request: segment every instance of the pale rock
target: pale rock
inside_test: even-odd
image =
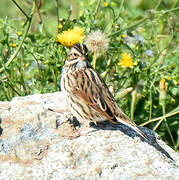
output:
[[[9,102],[0,102],[0,180],[9,179],[15,180],[30,179],[74,180],[91,180],[95,179],[104,180],[121,180],[132,179],[141,180],[145,179],[168,180],[179,180],[179,154],[166,145],[155,132],[146,128],[141,129],[151,138],[151,142],[147,142],[139,137],[133,130],[123,125],[113,125],[106,122],[96,125],[92,124],[87,134],[74,139],[70,138],[79,126],[78,122],[72,117],[65,101],[64,96],[60,91],[55,93],[30,95],[25,97],[15,97]]]

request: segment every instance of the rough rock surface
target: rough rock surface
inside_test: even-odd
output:
[[[14,97],[11,102],[0,102],[0,179],[25,180],[38,179],[78,180],[83,179],[87,180],[100,179],[104,180],[131,179],[154,179],[161,180],[165,179],[172,180],[179,180],[179,154],[166,145],[155,132],[146,128],[142,128],[153,141],[147,142],[142,139],[132,130],[124,125],[120,125],[116,126],[106,122],[98,125],[92,124],[88,131],[92,131],[87,134],[78,138],[74,139],[69,138],[73,133],[79,124],[73,119],[68,110],[62,92],[41,95],[39,94],[23,97]]]

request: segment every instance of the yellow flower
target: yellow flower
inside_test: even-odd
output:
[[[82,41],[85,37],[84,33],[84,29],[83,29],[79,27],[75,27],[72,29],[70,29],[66,31],[64,31],[61,33],[57,35],[57,41],[61,43],[61,44],[65,46],[70,47],[75,44]]]
[[[122,57],[121,62],[120,62],[117,64],[123,66],[121,67],[126,67],[133,68],[135,64],[136,65],[138,64],[135,62],[133,62],[133,60],[130,54],[126,53],[122,53]]]
[[[125,34],[120,35],[123,37],[121,38],[126,38],[128,36]]]
[[[61,25],[60,23],[58,26],[58,29],[62,29],[63,27],[62,23]]]
[[[16,33],[18,34],[16,35],[21,36],[22,34],[22,32],[20,31]]]
[[[25,66],[25,67],[29,67],[30,63],[26,63]]]
[[[18,45],[15,43],[13,43],[12,46],[14,48]]]
[[[104,3],[105,8],[106,7],[110,6],[109,5],[109,4],[106,0]]]

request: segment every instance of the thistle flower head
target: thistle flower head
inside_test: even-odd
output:
[[[94,31],[90,33],[87,37],[86,42],[86,46],[87,44],[88,49],[94,53],[98,53],[99,54],[103,53],[108,49],[109,43],[109,39],[104,36],[106,35],[99,30],[96,31]]]
[[[65,46],[70,47],[75,44],[83,41],[84,37],[85,39],[84,29],[83,29],[79,27],[75,27],[72,29],[70,29],[66,31],[64,31],[61,33],[57,35],[57,41],[61,43],[61,44]]]
[[[135,64],[136,65],[138,64],[135,62],[133,62],[133,60],[130,54],[128,53],[122,53],[122,58],[120,62],[119,61],[118,65],[122,65],[120,66],[125,67],[133,68]]]

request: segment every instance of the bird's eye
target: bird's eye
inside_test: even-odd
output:
[[[78,54],[76,53],[74,53],[74,56],[78,56]]]

